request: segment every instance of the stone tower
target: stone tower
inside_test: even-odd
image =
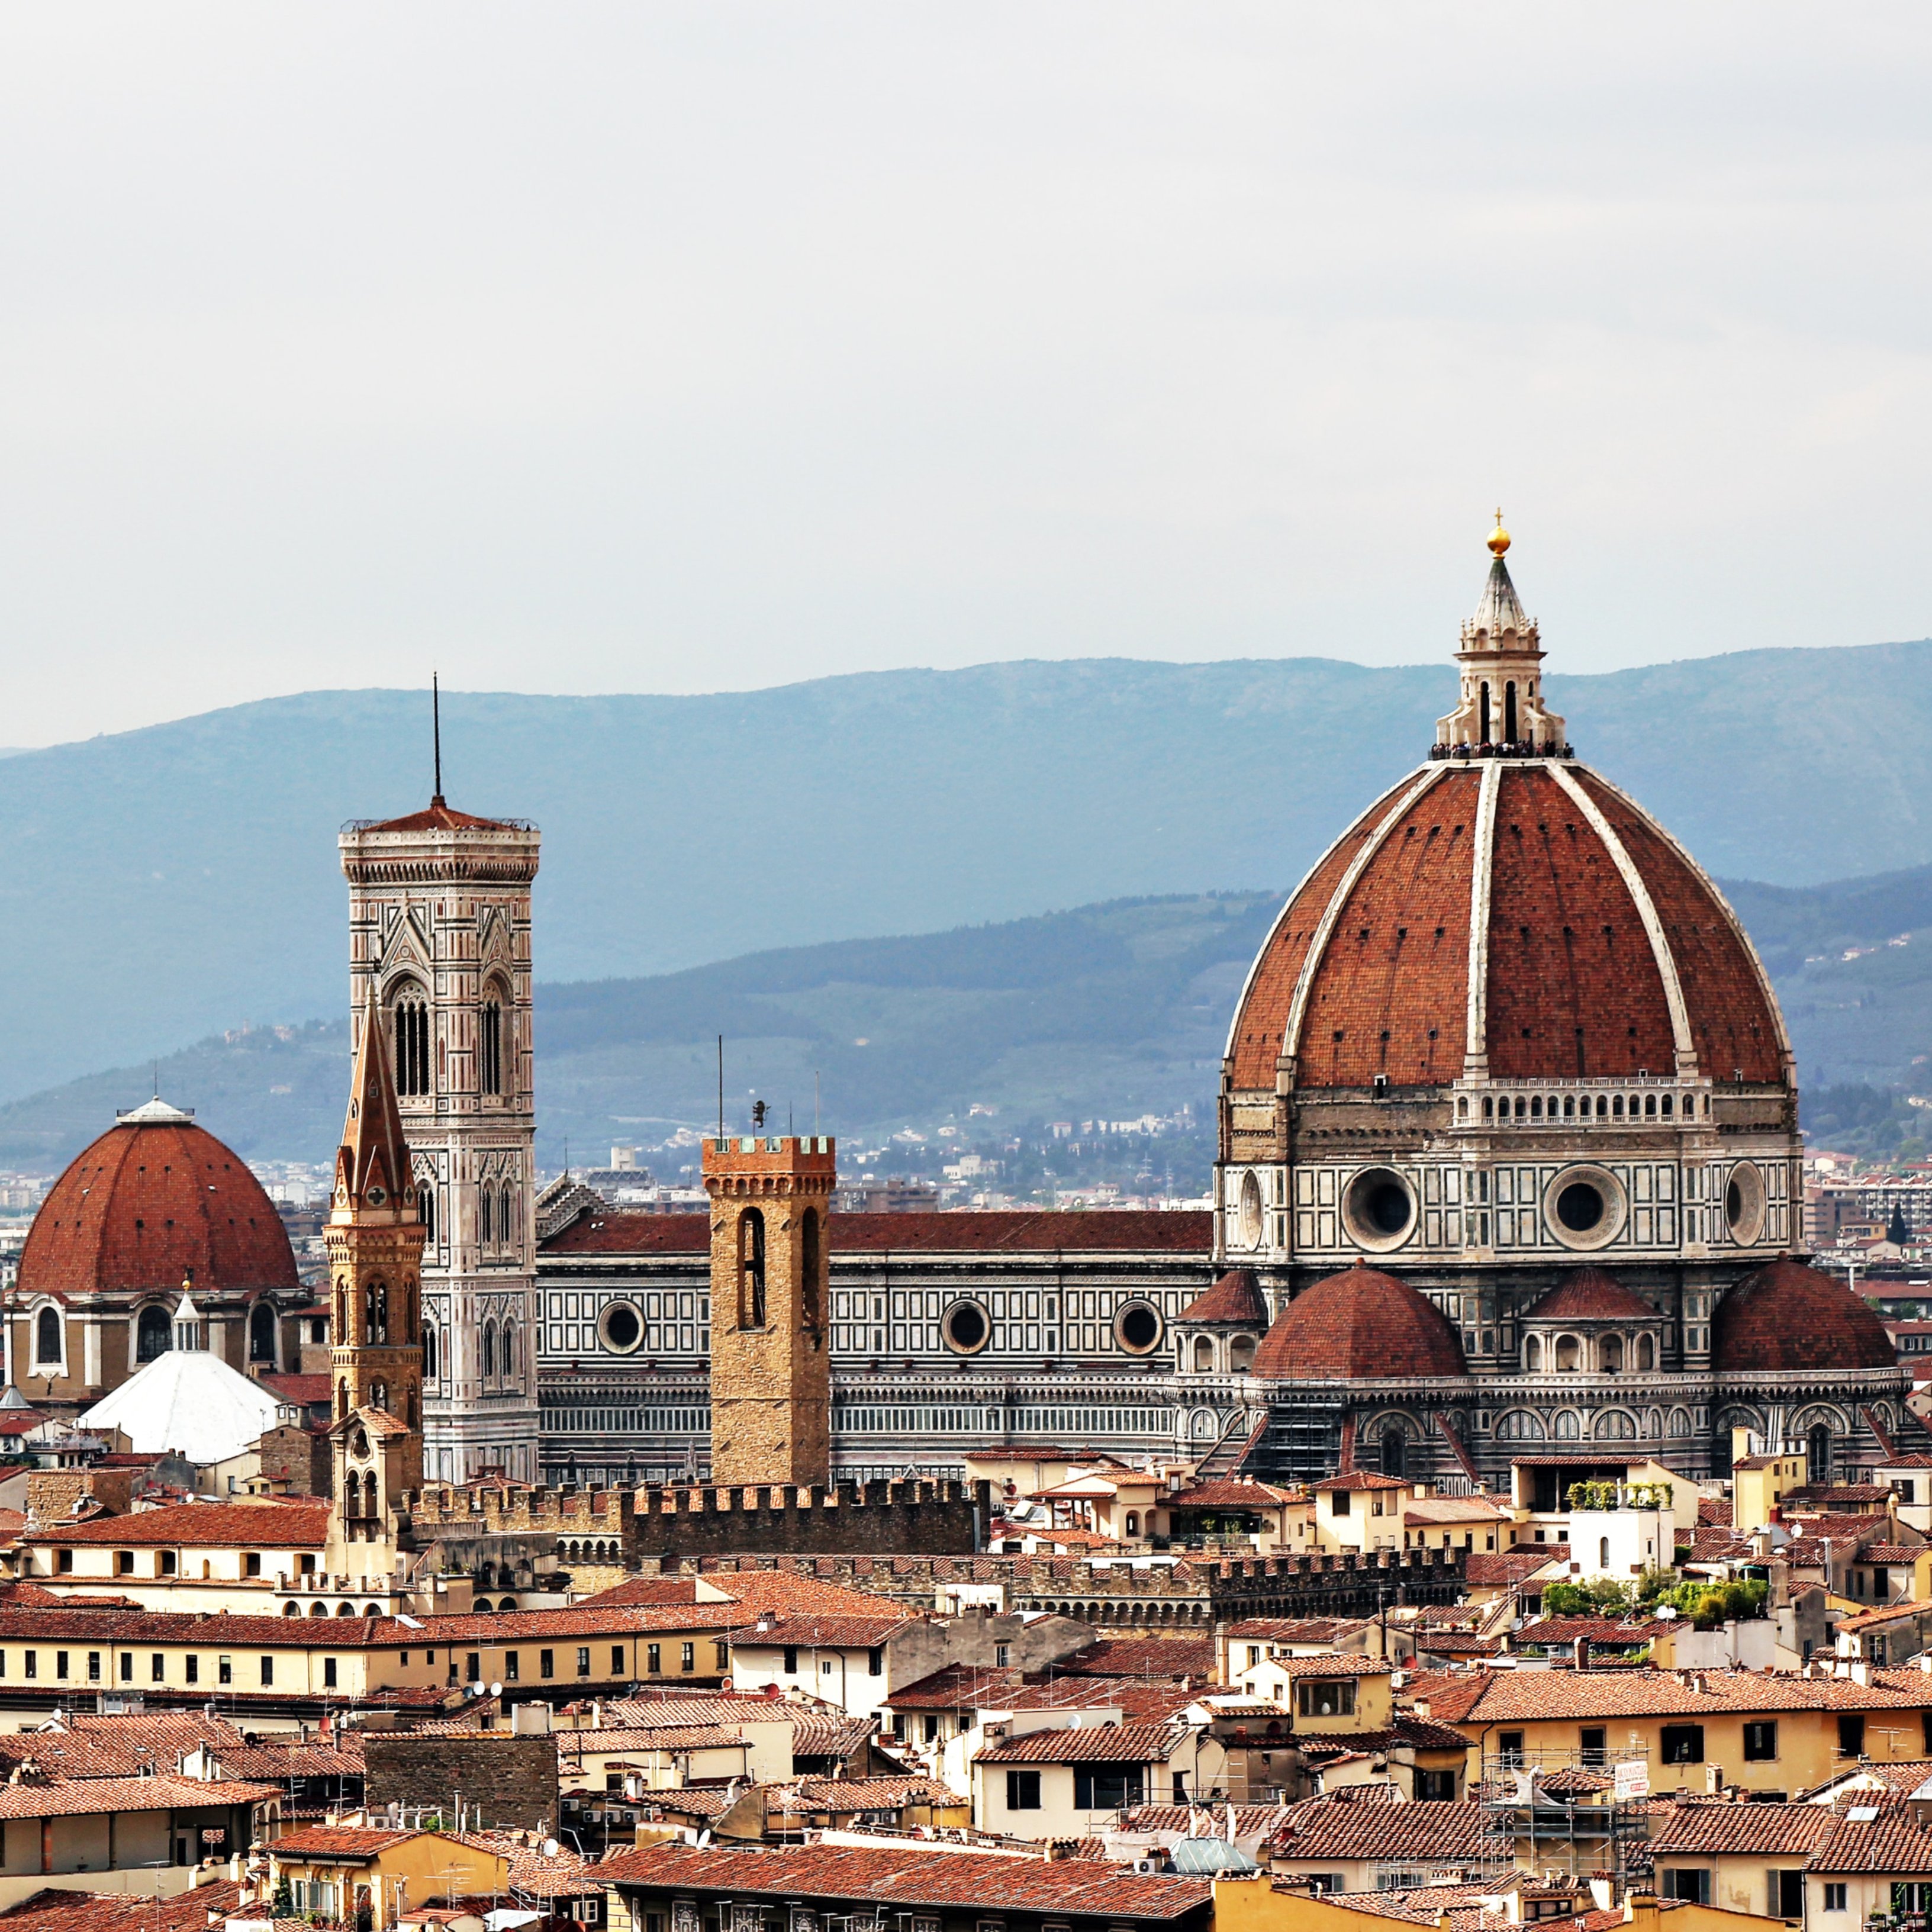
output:
[[[702,1149],[703,1181],[711,1198],[711,1477],[717,1485],[825,1484],[830,1466],[830,1374],[827,1346],[828,1220],[836,1178],[836,1144],[830,1137],[790,1136],[706,1138]]]
[[[380,1013],[372,1004],[358,1017],[354,1075],[342,1144],[338,1152],[325,1238],[330,1266],[333,1464],[336,1504],[332,1544],[392,1545],[402,1497],[422,1486],[422,1362],[420,1273],[424,1232]],[[332,1561],[332,1570],[348,1569],[346,1558]],[[366,1570],[374,1552],[358,1550]]]
[[[338,842],[350,892],[352,1009],[359,1015],[373,998],[388,1049],[400,1115],[412,1155],[423,1226],[423,1452],[430,1480],[462,1481],[493,1466],[520,1480],[538,1478],[538,1414],[535,1357],[533,1097],[530,916],[540,836],[527,823],[478,818],[449,808],[439,790],[426,810],[388,821],[352,823]]]

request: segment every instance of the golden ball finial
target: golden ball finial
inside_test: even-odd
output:
[[[1486,540],[1487,546],[1494,556],[1500,560],[1510,548],[1511,539],[1509,533],[1503,526],[1502,509],[1498,507],[1496,514],[1496,527]]]

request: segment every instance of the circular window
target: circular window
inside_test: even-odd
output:
[[[1264,1226],[1262,1196],[1258,1178],[1251,1170],[1244,1175],[1240,1187],[1238,1216],[1238,1237],[1242,1244],[1250,1248],[1259,1246],[1262,1241]]]
[[[602,1312],[598,1323],[599,1337],[604,1347],[612,1352],[623,1354],[634,1352],[642,1341],[644,1325],[636,1305],[622,1300],[608,1304]]]
[[[1557,1243],[1572,1250],[1591,1251],[1608,1246],[1622,1232],[1628,1216],[1628,1197],[1623,1186],[1612,1173],[1600,1166],[1586,1164],[1560,1169],[1544,1190],[1542,1204],[1544,1223]]]
[[[1607,1210],[1601,1190],[1588,1180],[1573,1181],[1558,1192],[1556,1204],[1557,1218],[1564,1228],[1575,1234],[1587,1234],[1600,1225]]]
[[[1762,1235],[1767,1209],[1766,1193],[1761,1172],[1754,1163],[1748,1161],[1738,1162],[1731,1171],[1725,1193],[1725,1216],[1732,1239],[1741,1245],[1754,1244]]]
[[[371,1206],[380,1206],[387,1198],[386,1190],[378,1184],[368,1187],[366,1198]]]
[[[962,1300],[950,1306],[944,1318],[941,1329],[948,1348],[964,1355],[976,1353],[986,1346],[991,1333],[989,1320],[985,1307],[975,1301]]]
[[[1160,1313],[1149,1303],[1138,1301],[1128,1304],[1117,1313],[1114,1325],[1114,1340],[1124,1352],[1144,1356],[1156,1348],[1162,1338],[1163,1326]]]
[[[1359,1246],[1381,1252],[1397,1247],[1408,1238],[1415,1222],[1415,1196],[1408,1182],[1392,1169],[1372,1167],[1358,1173],[1348,1186],[1344,1199],[1343,1220],[1351,1238]]]

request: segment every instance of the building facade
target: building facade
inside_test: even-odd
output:
[[[422,1347],[425,1478],[459,1481],[493,1467],[518,1480],[535,1480],[538,1469],[534,1295],[534,1108],[531,974],[531,893],[540,858],[538,831],[524,822],[478,818],[451,809],[439,793],[426,810],[388,821],[352,823],[338,841],[350,894],[351,1010],[358,1018],[372,1001],[384,1029],[424,1223]]]
[[[1540,634],[1516,595],[1499,528],[1480,603],[1459,638],[1457,700],[1418,765],[1348,827],[1287,902],[1238,1003],[1222,1072],[1214,1214],[835,1214],[828,1224],[832,1463],[842,1474],[952,1470],[964,1452],[1042,1442],[1200,1457],[1211,1472],[1306,1479],[1354,1462],[1454,1482],[1505,1484],[1512,1457],[1540,1450],[1648,1454],[1698,1476],[1727,1467],[1734,1426],[1775,1445],[1796,1440],[1821,1478],[1914,1432],[1903,1373],[1877,1318],[1842,1286],[1805,1265],[1796,1070],[1776,1000],[1748,938],[1712,880],[1634,800],[1576,759],[1564,721],[1544,704]],[[701,1219],[617,1214],[580,1196],[545,1239],[541,1262],[544,1468],[557,1480],[673,1479],[709,1468],[709,1229]]]

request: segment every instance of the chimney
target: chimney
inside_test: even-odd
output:
[[[1590,1640],[1587,1634],[1577,1636],[1572,1646],[1574,1667],[1579,1672],[1587,1672],[1590,1668]]]

